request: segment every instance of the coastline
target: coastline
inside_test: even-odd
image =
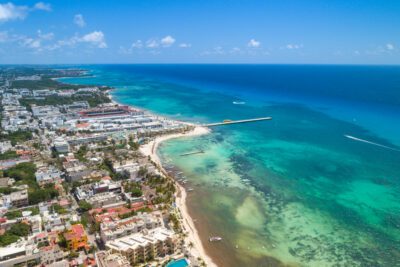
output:
[[[208,267],[217,267],[217,265],[208,254],[207,254],[193,220],[189,213],[186,201],[187,199],[187,193],[184,187],[174,180],[174,183],[177,188],[175,204],[179,211],[182,218],[182,224],[183,230],[187,235],[185,238],[186,245],[193,244],[193,246],[187,246],[193,256],[197,258],[201,258]],[[156,152],[161,143],[168,140],[177,138],[198,136],[207,134],[211,132],[209,128],[197,125],[187,122],[179,121],[181,123],[195,127],[191,130],[184,133],[175,133],[158,136],[148,143],[140,146],[139,151],[144,155],[150,157],[152,161],[154,161],[163,174],[166,175],[167,173],[163,167],[160,159]],[[111,92],[116,88],[112,88],[108,90],[107,95],[111,103],[118,105],[124,105],[116,100]],[[142,108],[130,105],[128,105],[134,108],[144,109]],[[56,78],[57,82],[60,78]],[[151,113],[150,111],[144,110],[147,112]],[[69,76],[64,78],[70,78]]]
[[[174,182],[177,187],[176,200],[176,205],[180,212],[182,219],[182,225],[184,230],[187,234],[185,241],[186,244],[192,243],[194,247],[189,248],[193,256],[202,258],[207,266],[213,267],[217,266],[211,258],[206,252],[201,240],[199,234],[189,213],[186,201],[187,197],[187,193],[184,187],[175,181]],[[186,137],[190,137],[208,134],[211,131],[208,128],[200,126],[195,126],[195,128],[189,132],[185,133],[181,133],[165,135],[157,137],[153,140],[146,144],[141,146],[139,150],[145,155],[150,157],[157,165],[163,173],[166,173],[162,166],[161,160],[157,154],[157,149],[162,142],[172,139]]]

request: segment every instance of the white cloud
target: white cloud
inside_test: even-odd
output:
[[[233,47],[230,51],[231,54],[238,54],[242,52],[242,50],[238,47]]]
[[[183,48],[190,48],[192,45],[189,43],[182,43],[178,45],[180,46],[178,47]]]
[[[161,39],[161,43],[163,46],[168,47],[174,44],[176,40],[173,37],[169,35]]]
[[[83,42],[90,43],[98,47],[99,48],[107,48],[107,45],[105,41],[105,37],[102,31],[95,31],[85,35],[77,41]]]
[[[299,49],[303,47],[303,45],[293,44],[287,44],[285,48],[288,49],[292,50],[293,49]]]
[[[257,48],[261,46],[261,42],[259,41],[254,40],[256,39],[252,39],[248,42],[247,46],[253,48]]]
[[[51,5],[43,2],[39,2],[35,4],[33,8],[33,9],[37,10],[50,11],[53,9],[51,9]]]
[[[158,41],[155,39],[151,39],[146,42],[146,47],[149,48],[157,48],[159,45]]]
[[[12,37],[14,38],[9,40],[14,41],[18,40],[20,45],[27,48],[31,49],[35,52],[40,52],[44,50],[52,50],[49,48],[54,47],[48,43],[53,40],[54,36],[54,33],[50,32],[51,33],[44,33],[40,30],[37,31],[37,36],[35,37],[31,37],[16,35]]]
[[[50,32],[51,33],[42,33],[42,31],[40,30],[38,30],[38,36],[40,39],[47,40],[52,40],[54,37],[54,33]]]
[[[386,45],[386,49],[389,50],[394,50],[395,48],[395,46],[393,44],[389,43],[387,44]]]
[[[41,40],[39,39],[29,38],[25,38],[24,40],[23,38],[21,45],[30,48],[37,49],[41,47]]]
[[[17,6],[10,2],[5,4],[0,4],[0,22],[5,22],[7,21],[20,19],[23,20],[26,16],[28,12],[28,7],[26,6]]]
[[[84,19],[82,14],[76,14],[74,17],[73,21],[74,23],[75,24],[80,27],[81,27],[81,28],[86,26],[86,23]]]
[[[143,47],[143,42],[140,40],[135,41],[134,43],[132,43],[131,47],[134,48],[139,48],[139,49]]]
[[[51,11],[51,6],[48,4],[41,2],[36,3],[31,9],[27,6],[22,5],[20,6],[12,4],[14,3],[9,2],[4,4],[0,4],[0,22],[5,22],[15,20],[23,20],[27,16],[29,12],[36,10]]]

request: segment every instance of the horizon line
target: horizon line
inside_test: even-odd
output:
[[[133,63],[134,62],[130,63],[0,63],[0,66],[25,66],[40,65],[44,66],[55,65],[301,65],[305,65],[314,66],[318,65],[329,66],[385,66],[400,67],[400,63],[393,63],[395,64],[386,63],[382,64],[378,63],[370,63],[366,64],[358,63],[245,63],[247,62],[241,63],[210,63],[205,62],[203,63],[199,63],[177,62],[137,62]]]

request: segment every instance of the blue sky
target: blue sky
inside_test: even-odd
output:
[[[0,2],[0,63],[192,63],[301,63],[344,64],[400,64],[400,1],[378,0],[244,0],[147,0],[137,1],[133,0],[95,1],[59,0],[55,1],[20,1]]]

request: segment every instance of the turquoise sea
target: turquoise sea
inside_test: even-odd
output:
[[[119,102],[144,108],[175,119],[202,123],[236,119],[272,116],[273,120],[269,121],[214,128],[211,134],[200,137],[171,140],[162,145],[159,152],[165,164],[174,166],[182,171],[194,190],[189,194],[188,205],[208,252],[220,266],[400,266],[400,147],[400,67],[376,66],[227,65],[97,65],[81,67],[91,70],[92,77],[65,79],[68,83],[101,84],[117,87],[112,96]],[[219,244],[206,241],[212,235],[220,235],[224,239]],[[200,149],[206,153],[183,157],[178,155]]]

